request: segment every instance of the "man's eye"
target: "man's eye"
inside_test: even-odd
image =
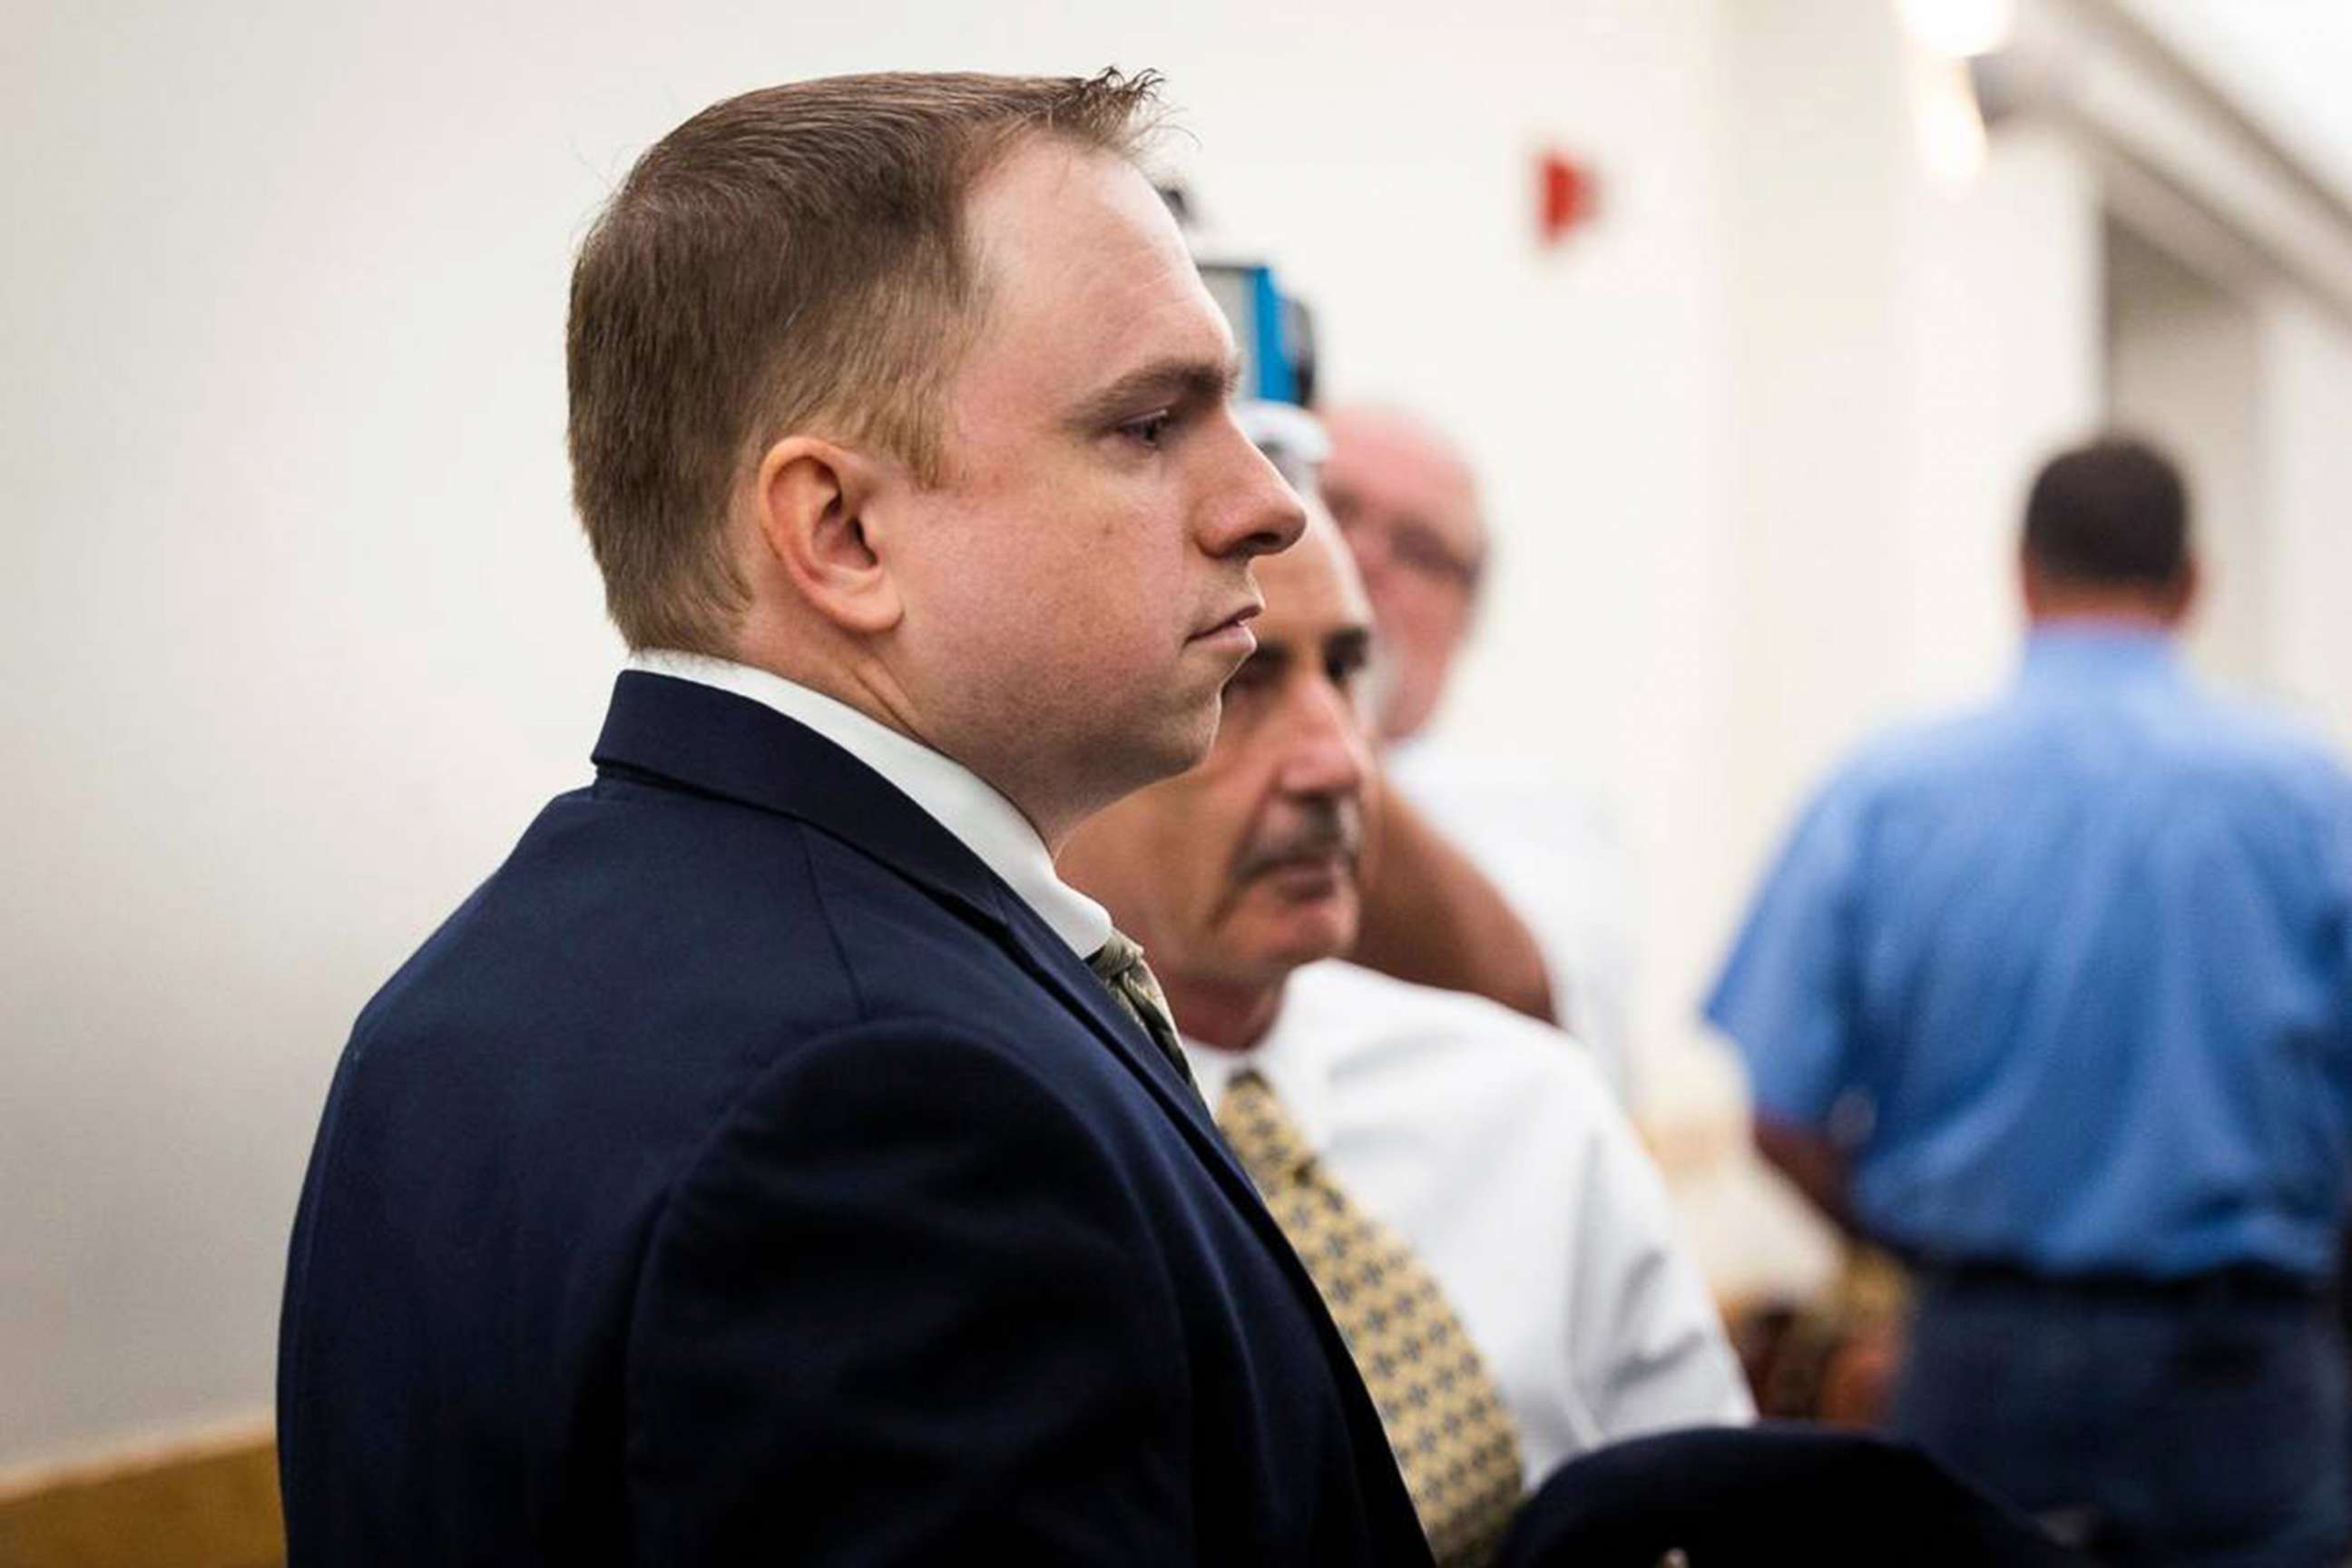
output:
[[[1160,446],[1168,428],[1173,422],[1173,413],[1163,410],[1136,420],[1129,421],[1118,427],[1119,434],[1148,447],[1156,448]]]

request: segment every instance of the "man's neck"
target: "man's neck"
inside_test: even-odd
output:
[[[724,658],[770,673],[826,697],[929,749],[949,754],[928,736],[915,716],[915,705],[885,667],[875,661],[824,657],[821,651],[799,647],[783,639],[756,636],[748,631]]]
[[[793,648],[788,642],[746,636],[727,658],[765,670],[840,703],[909,740],[957,763],[990,785],[1015,807],[1055,855],[1091,809],[1067,805],[1012,769],[991,766],[986,759],[976,759],[940,737],[920,718],[918,705],[886,664],[877,659],[814,657]]]
[[[1198,1044],[1220,1050],[1243,1051],[1256,1046],[1270,1028],[1279,1010],[1283,988],[1279,982],[1267,985],[1211,980],[1170,973],[1158,975],[1181,1034]]]
[[[2194,602],[2197,578],[2193,567],[2185,567],[2171,580],[2157,583],[2089,581],[2050,573],[2028,563],[2023,571],[2023,596],[2029,620],[2036,631],[2059,626],[2106,627],[2117,630],[2172,633],[2179,629]]]
[[[2114,596],[2086,597],[2039,609],[2029,617],[2034,632],[2081,629],[2171,635],[2176,629],[2176,618],[2136,597]]]

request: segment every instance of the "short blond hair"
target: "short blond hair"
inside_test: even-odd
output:
[[[1134,161],[1156,123],[1158,76],[1108,71],[1091,79],[900,74],[837,77],[765,89],[717,103],[677,127],[640,158],[583,244],[572,273],[567,340],[570,449],[574,502],[604,581],[609,613],[628,644],[726,655],[749,592],[725,545],[725,513],[744,463],[778,437],[817,426],[837,439],[872,444],[907,462],[927,484],[940,476],[943,391],[982,315],[981,284],[962,231],[971,187],[1023,137],[1047,136]]]

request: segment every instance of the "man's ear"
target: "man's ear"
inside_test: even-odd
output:
[[[817,437],[796,435],[779,440],[763,454],[753,481],[751,506],[758,531],[776,567],[815,611],[848,632],[869,635],[889,630],[903,618],[904,605],[872,528],[871,508],[891,481],[893,470],[869,457]]]
[[[2048,597],[2048,580],[2030,551],[2021,548],[2016,558],[2017,579],[2021,595],[2028,618],[2039,620],[2043,614]]]
[[[2173,581],[2165,590],[2160,609],[2161,616],[2168,628],[2179,628],[2188,621],[2197,606],[2202,593],[2202,572],[2198,557],[2186,554]]]

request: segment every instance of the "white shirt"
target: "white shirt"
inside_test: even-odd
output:
[[[1253,1050],[1231,1053],[1186,1042],[1187,1056],[1213,1108],[1233,1073],[1247,1067],[1261,1072],[1332,1176],[1356,1202],[1399,1233],[1436,1277],[1494,1376],[1519,1430],[1526,1480],[1534,1487],[1561,1462],[1616,1438],[1681,1426],[1740,1423],[1754,1417],[1744,1379],[1700,1276],[1675,1243],[1664,1187],[1609,1089],[1574,1040],[1480,998],[1407,984],[1333,961],[1303,968],[1290,978],[1276,1024]]]
[[[844,703],[766,670],[721,659],[670,650],[643,650],[631,657],[626,668],[699,683],[757,701],[817,732],[881,775],[973,852],[1082,959],[1100,949],[1112,931],[1112,921],[1104,908],[1060,880],[1049,848],[1016,806],[965,766]]]
[[[1601,810],[1569,779],[1520,757],[1472,755],[1418,739],[1395,746],[1383,759],[1383,774],[1496,885],[1533,933],[1544,954],[1556,1005],[1565,1025],[1591,1047],[1605,1078],[1622,1100],[1636,1091],[1630,1016],[1637,918],[1621,842]]]

